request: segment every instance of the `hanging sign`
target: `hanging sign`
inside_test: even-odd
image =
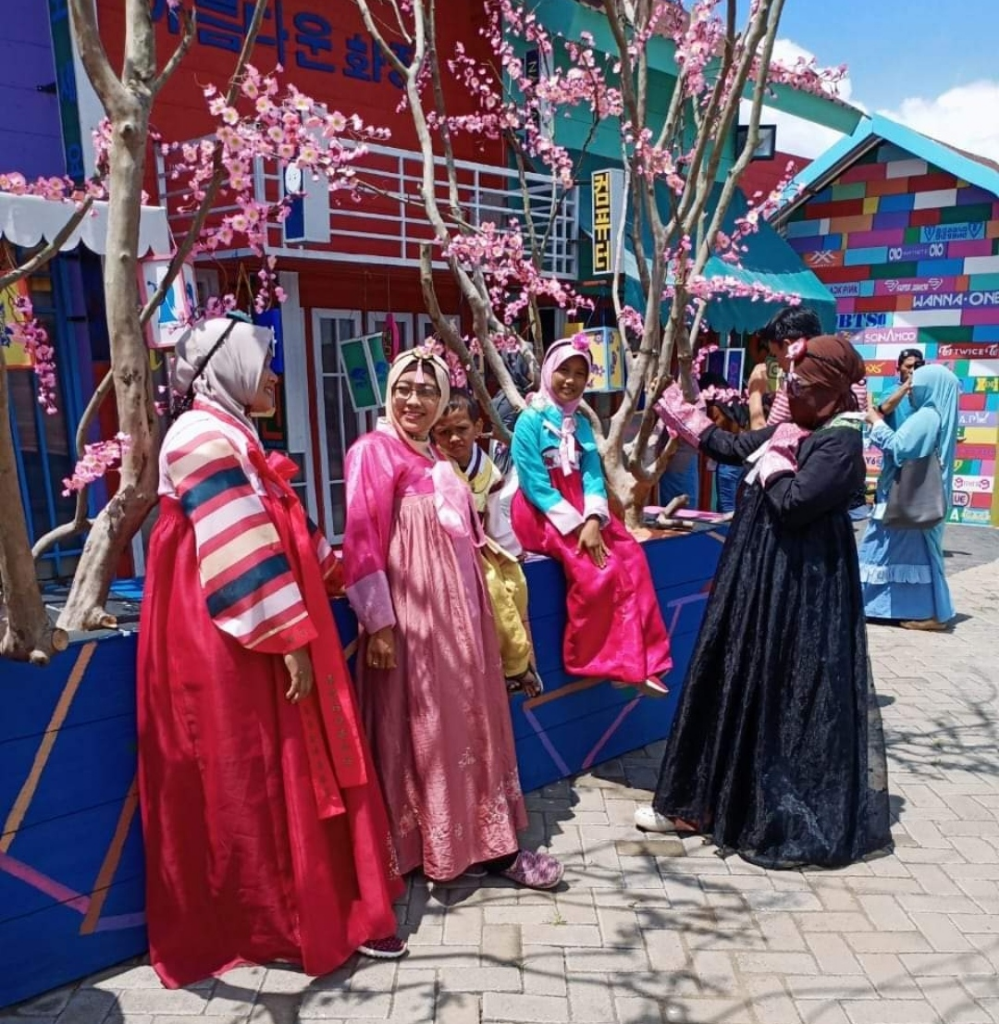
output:
[[[589,393],[598,392],[603,393],[623,391],[626,383],[625,361],[620,332],[616,329],[609,327],[602,327],[583,330],[581,324],[567,324],[566,329],[570,338],[578,334],[583,334],[588,338],[593,372],[586,389]]]
[[[24,317],[16,308],[16,300],[28,297],[27,281],[23,279],[0,291],[0,344],[4,345],[3,356],[7,369],[31,369],[33,365],[31,355],[22,344],[12,340],[12,329],[14,325],[23,321]]]
[[[389,365],[384,352],[382,331],[342,342],[338,346],[340,363],[347,380],[347,384],[352,404],[356,412],[379,409],[385,406]]]
[[[196,289],[194,268],[192,264],[184,264],[180,273],[176,275],[164,299],[149,322],[147,329],[147,344],[151,349],[173,348],[189,324],[196,302]],[[166,276],[172,257],[152,257],[140,263],[140,294],[144,305],[153,296]]]
[[[605,169],[594,173],[591,179],[592,197],[593,249],[593,274],[601,276],[613,275],[615,244],[621,227],[624,210],[624,171],[620,169]]]

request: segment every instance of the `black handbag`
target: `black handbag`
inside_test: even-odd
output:
[[[935,452],[924,457],[904,462],[891,486],[883,519],[884,526],[896,529],[930,529],[942,523],[946,518],[947,508],[942,468],[939,458]]]

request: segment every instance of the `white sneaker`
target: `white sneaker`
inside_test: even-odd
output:
[[[672,819],[658,813],[650,804],[637,809],[634,814],[634,821],[636,828],[643,832],[674,833],[676,829]]]

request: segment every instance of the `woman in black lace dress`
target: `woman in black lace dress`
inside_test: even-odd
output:
[[[672,391],[660,405],[661,414],[673,430],[696,441],[708,456],[722,463],[750,465],[744,494],[727,539],[690,667],[652,806],[636,811],[636,825],[647,830],[703,833],[721,849],[767,868],[846,865],[890,844],[883,738],[870,684],[864,613],[854,536],[848,513],[850,499],[865,478],[861,424],[849,386],[864,377],[864,366],[849,342],[825,335],[797,343],[789,393],[793,422],[737,435],[724,433]]]

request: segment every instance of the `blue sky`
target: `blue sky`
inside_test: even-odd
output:
[[[999,63],[996,59],[996,44],[999,39],[999,0],[786,0],[775,55],[791,63],[801,51],[814,55],[821,66],[848,64],[849,80],[843,87],[842,98],[867,110],[886,115],[928,135],[999,161]],[[838,138],[834,133],[767,110],[766,120],[778,123],[777,149],[814,158]],[[749,0],[739,0],[744,14]]]
[[[955,87],[999,76],[995,50],[999,37],[999,0],[791,0],[786,1],[780,34],[815,54],[821,64],[849,64],[854,98],[872,108],[897,108],[905,99],[918,96],[930,100]]]

